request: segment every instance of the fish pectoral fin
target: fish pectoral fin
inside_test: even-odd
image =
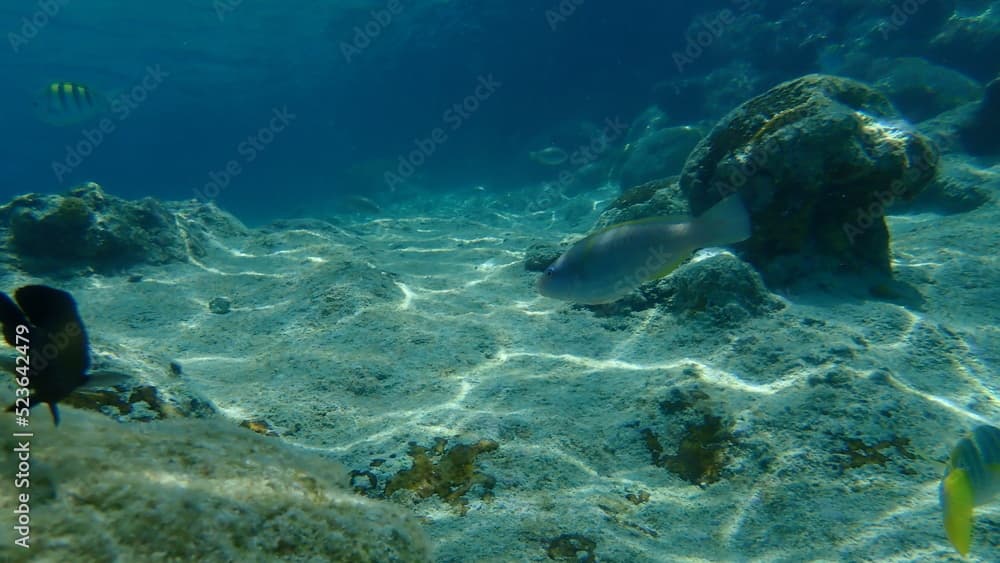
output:
[[[943,511],[945,531],[951,543],[960,554],[964,556],[969,552],[971,544],[972,528],[972,515],[974,496],[971,483],[966,471],[962,469],[954,469],[942,480],[941,498]]]
[[[675,270],[684,262],[687,257],[686,256],[682,256],[669,263],[658,271],[643,280],[644,283],[664,277],[671,273]]]

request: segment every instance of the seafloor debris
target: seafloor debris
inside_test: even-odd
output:
[[[591,563],[596,561],[596,557],[594,552],[596,548],[596,542],[580,534],[562,534],[550,540],[546,549],[546,554],[550,559],[558,561],[571,561],[581,563]]]

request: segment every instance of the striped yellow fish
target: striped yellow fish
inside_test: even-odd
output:
[[[54,82],[46,87],[39,95],[34,102],[35,113],[39,119],[48,124],[58,126],[71,125],[86,122],[109,110],[109,102],[105,96],[84,85],[72,82]]]
[[[973,507],[988,503],[1000,490],[1000,428],[987,425],[976,426],[970,436],[962,438],[953,449],[939,489],[940,502],[942,506],[945,531],[951,543],[961,555],[966,556],[971,548],[972,532],[972,517]]]

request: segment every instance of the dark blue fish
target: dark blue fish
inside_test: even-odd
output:
[[[5,341],[27,355],[27,369],[28,387],[32,392],[29,406],[33,407],[40,403],[48,403],[55,425],[59,424],[59,415],[56,404],[89,380],[87,373],[90,363],[88,339],[74,300],[69,293],[43,285],[30,285],[19,288],[15,293],[16,304],[8,295],[0,291],[0,321]],[[20,407],[20,402],[8,408],[8,412]],[[19,325],[27,326],[27,331],[17,329]]]

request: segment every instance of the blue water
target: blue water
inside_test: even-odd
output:
[[[272,109],[287,107],[297,118],[218,197],[219,204],[253,223],[276,215],[301,213],[312,202],[344,192],[367,193],[384,189],[380,182],[361,182],[349,169],[369,159],[393,159],[441,124],[443,112],[472,93],[479,77],[493,75],[503,88],[460,126],[421,169],[421,187],[441,191],[475,182],[508,188],[533,177],[530,167],[520,166],[525,148],[538,132],[568,120],[635,114],[650,102],[650,85],[671,73],[672,61],[663,55],[663,37],[680,34],[694,13],[686,3],[633,2],[627,11],[595,2],[582,3],[553,28],[538,2],[517,1],[480,9],[455,2],[400,2],[393,15],[387,2],[300,2],[289,8],[207,1],[124,8],[115,2],[73,2],[53,0],[53,4],[2,2],[2,28],[17,36],[0,56],[8,81],[1,98],[7,118],[2,150],[12,169],[5,170],[2,197],[25,192],[58,192],[83,181],[97,180],[112,193],[130,198],[147,195],[168,199],[187,199],[238,154],[238,144],[267,125]],[[138,101],[126,119],[113,114],[116,127],[84,161],[63,176],[52,172],[53,163],[68,159],[67,148],[85,138],[84,126],[55,129],[37,121],[29,110],[32,97],[50,81],[76,81],[114,96],[132,93],[153,66],[167,76]],[[345,45],[366,46],[354,56],[345,56]]]
[[[1000,146],[953,113],[980,99],[1000,71],[1000,2],[986,0],[304,0],[284,3],[245,0],[0,0],[0,204],[27,192],[57,194],[90,180],[117,197],[213,201],[251,227],[283,219],[357,213],[347,202],[358,195],[377,205],[350,228],[276,234],[274,241],[232,228],[190,261],[127,272],[130,276],[87,274],[73,288],[88,315],[108,312],[116,336],[99,335],[94,350],[188,361],[196,377],[218,380],[242,390],[244,373],[213,360],[253,363],[245,376],[266,380],[283,369],[310,382],[354,373],[327,367],[340,360],[358,367],[360,384],[345,391],[332,383],[316,395],[374,427],[383,424],[365,408],[383,404],[381,361],[420,382],[470,376],[468,390],[421,400],[434,404],[428,419],[400,427],[494,436],[491,429],[434,419],[438,401],[466,414],[491,409],[463,401],[475,392],[497,413],[497,429],[509,426],[496,465],[500,501],[493,509],[510,523],[511,552],[542,558],[541,537],[548,541],[569,524],[549,503],[579,510],[580,518],[621,527],[603,537],[599,553],[642,553],[649,562],[673,547],[671,510],[696,513],[677,499],[693,500],[705,539],[685,528],[673,555],[688,548],[694,558],[724,552],[735,559],[825,553],[827,544],[853,559],[951,554],[934,498],[942,459],[972,419],[996,415],[995,205]],[[898,118],[865,122],[900,138],[918,129],[944,145],[939,192],[890,218],[892,272],[926,300],[906,301],[883,286],[842,288],[816,283],[820,297],[769,286],[789,308],[754,325],[716,325],[661,306],[604,312],[543,299],[524,270],[524,249],[539,242],[554,246],[593,228],[599,210],[634,183],[678,174],[688,150],[732,109],[778,84],[813,72],[846,76],[880,87],[899,112]],[[739,452],[742,465],[713,489],[710,485],[678,486],[646,461],[648,443],[637,438],[643,415],[658,421],[671,385],[693,365],[725,413],[729,396],[740,415],[740,431],[770,448],[759,455],[749,446]],[[582,446],[574,470],[586,469],[573,489],[525,504],[548,526],[542,533],[517,520],[524,514],[505,494],[544,482],[544,456],[528,471],[518,457],[577,447],[552,420],[586,427],[607,443]],[[359,445],[325,406],[250,401],[225,414],[302,420],[319,443],[363,469],[377,455],[402,463],[402,438],[394,451]],[[31,111],[48,84],[65,81],[86,85],[111,103],[107,112],[57,127]],[[332,355],[295,370],[246,357],[260,352],[257,337],[280,324],[284,337],[311,322],[300,347]],[[831,474],[856,434],[870,449],[904,451],[894,434],[913,440],[918,456],[893,455],[896,466],[866,460]],[[491,535],[422,512],[452,559],[461,561],[466,542]],[[181,303],[148,323],[128,307],[112,308],[121,296],[162,308],[176,298]],[[659,495],[644,509],[622,508],[606,500],[647,486]],[[977,553],[990,560],[986,537],[996,541],[996,509],[979,517]],[[211,299],[233,298],[233,313],[205,312]],[[413,227],[403,214],[450,206]],[[589,404],[585,374],[609,387]],[[655,534],[630,520],[628,510],[645,510]],[[870,511],[844,515],[858,497],[873,498]],[[798,492],[824,486],[820,510]],[[343,348],[386,345],[391,358]],[[573,391],[545,387],[550,368]],[[647,154],[647,161],[622,173],[626,155]],[[564,391],[581,402],[541,419],[538,413],[561,409]],[[626,375],[634,388],[623,398],[612,377]],[[696,505],[731,494],[745,504]],[[605,421],[601,410],[611,398],[624,404]],[[828,543],[795,530],[832,530]],[[737,538],[719,550],[705,538]],[[602,433],[621,430],[625,447]],[[221,382],[212,400],[229,397]]]

